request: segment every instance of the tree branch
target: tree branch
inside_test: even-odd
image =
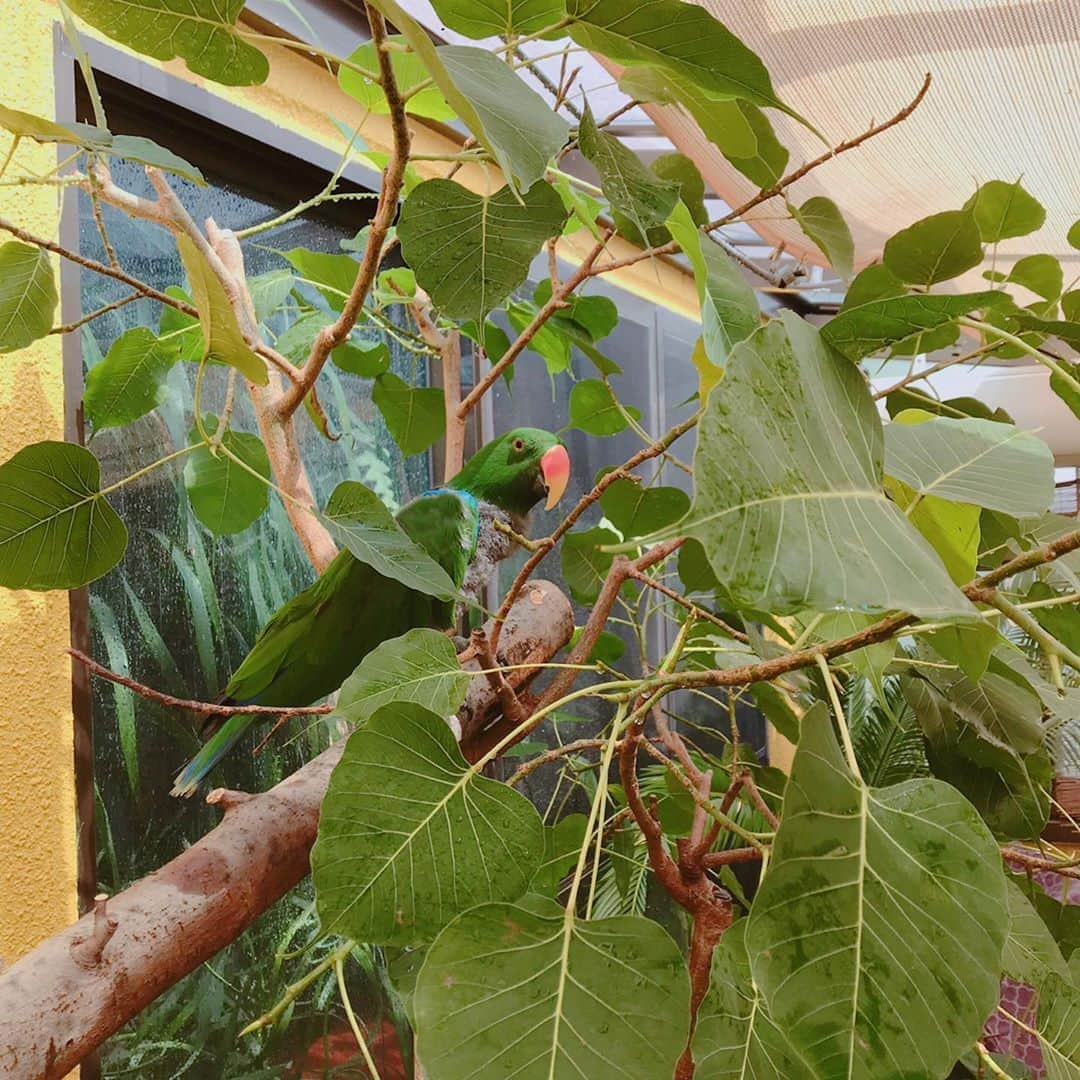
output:
[[[411,136],[405,116],[405,106],[391,64],[391,58],[386,48],[386,26],[382,14],[367,3],[365,8],[379,67],[380,81],[389,109],[393,140],[393,149],[382,179],[382,185],[375,214],[370,224],[367,243],[356,278],[340,314],[333,324],[319,331],[298,381],[283,394],[277,405],[278,415],[285,420],[294,413],[318,378],[332,350],[344,342],[354,326],[379,269],[388,232],[396,215],[406,167],[408,163]]]
[[[161,869],[108,900],[74,924],[52,936],[0,974],[0,1008],[4,1029],[0,1044],[0,1075],[58,1080],[152,1000],[227,945],[309,871],[308,854],[316,836],[319,810],[331,773],[345,746],[340,741],[268,792],[256,795],[218,790],[209,799],[226,810],[221,824]],[[555,655],[569,637],[573,623],[569,602],[551,583],[537,582],[505,633],[505,653],[543,663]],[[473,678],[466,707],[458,716],[479,722],[499,705],[485,677]],[[543,669],[511,673],[521,686]]]

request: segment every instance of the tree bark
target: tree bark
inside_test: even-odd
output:
[[[0,975],[0,1075],[13,1080],[62,1078],[93,1050],[169,987],[231,942],[263,912],[309,872],[309,851],[316,837],[320,803],[345,743],[341,740],[267,793],[253,795],[218,790],[210,799],[226,811],[220,825],[164,867],[98,906],[72,926],[55,934]],[[554,656],[567,642],[574,627],[569,602],[555,586],[538,580],[525,590],[514,609],[517,619],[505,629],[500,654],[508,663],[543,662]],[[461,720],[471,725],[482,723],[496,707],[496,695],[485,677],[475,678]],[[509,671],[509,682],[521,687],[540,671]]]

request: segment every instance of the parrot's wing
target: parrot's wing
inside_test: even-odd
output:
[[[440,488],[426,493],[403,507],[398,516],[398,522],[413,541],[421,545],[433,559],[441,565],[459,589],[464,581],[467,568],[475,553],[480,529],[480,512],[477,500],[468,493],[449,488]]]
[[[266,704],[306,704],[335,690],[366,654],[383,641],[416,627],[430,625],[450,626],[453,618],[452,606],[415,592],[359,562],[347,551],[342,551],[311,586],[286,603],[271,617],[224,691],[232,701]],[[459,588],[475,548],[480,515],[474,498],[450,489],[442,489],[419,497],[405,506],[397,518],[404,531],[436,560]]]

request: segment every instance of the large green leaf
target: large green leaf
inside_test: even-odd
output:
[[[575,600],[583,604],[590,604],[595,601],[613,560],[611,555],[599,550],[602,545],[617,543],[618,537],[611,530],[603,527],[595,527],[584,531],[568,533],[559,548],[562,574]]]
[[[207,358],[219,361],[234,367],[248,380],[258,385],[266,385],[268,381],[265,363],[252,349],[245,340],[239,326],[236,315],[228,299],[224,287],[202,253],[191,239],[185,235],[179,235],[176,242],[190,282],[192,295],[198,311]]]
[[[1042,205],[1023,189],[1019,181],[1011,183],[995,180],[981,185],[963,208],[972,210],[982,240],[987,243],[996,243],[1003,239],[1027,235],[1041,227],[1045,221],[1046,213]]]
[[[882,789],[867,788],[844,764],[826,708],[820,704],[805,715],[769,871],[752,905],[746,937],[754,980],[764,993],[772,1017],[822,1077],[877,1078],[884,1068],[895,1076],[943,1076],[980,1033],[984,1020],[998,1002],[1001,958],[1009,923],[1004,879],[997,844],[972,807],[951,786],[934,779],[916,779]]]
[[[995,301],[995,293],[987,291],[967,294],[917,294],[876,297],[851,307],[846,306],[822,328],[822,336],[848,358],[855,361],[886,346],[892,346],[952,324],[955,319]],[[861,273],[859,278],[871,271],[889,272],[887,267],[871,267]]]
[[[685,515],[690,505],[690,500],[686,493],[678,488],[667,486],[646,487],[636,478],[621,478],[609,486],[602,495],[600,502],[605,515],[625,537],[640,536],[655,532],[677,521]]]
[[[753,982],[746,942],[747,919],[740,919],[725,932],[714,953],[708,992],[701,1005],[693,1040],[696,1080],[765,1080],[769,1078],[793,1078],[812,1075],[812,1070],[788,1041],[782,1028],[772,1021],[760,992]]]
[[[472,677],[460,667],[452,641],[442,632],[425,628],[418,628],[382,643],[368,654],[341,687],[336,709],[355,725],[362,723],[381,707],[392,702],[410,702],[421,705],[440,716],[454,715],[464,699]]]
[[[1037,837],[1049,816],[1049,790],[1054,770],[1043,741],[1039,698],[996,671],[988,670],[977,683],[960,674],[938,677],[935,684],[923,678],[904,679],[904,694],[916,713],[927,740],[927,753],[935,775],[954,785],[967,796],[996,835],[1004,839]]]
[[[525,281],[531,261],[546,240],[558,235],[567,216],[564,204],[550,184],[538,182],[519,198],[506,186],[490,196],[479,196],[450,180],[436,179],[419,184],[402,206],[398,227],[403,255],[441,313],[450,318],[480,320]]]
[[[12,240],[0,246],[0,352],[9,352],[23,348],[47,334],[52,325],[58,298],[52,267],[48,253],[43,249]]]
[[[695,499],[680,532],[700,540],[719,580],[742,607],[774,612],[821,611],[837,607],[868,611],[897,608],[923,614],[971,614],[971,606],[950,581],[937,556],[881,491],[883,440],[880,420],[861,373],[821,340],[816,330],[791,312],[783,312],[783,320],[768,324],[734,349],[723,381],[709,394],[695,454]]]
[[[430,78],[421,58],[416,53],[400,51],[396,48],[388,54],[400,94],[409,95],[405,103],[405,110],[408,114],[443,121],[452,121],[456,115],[439,88],[431,85],[411,94],[416,87]],[[357,71],[357,66],[375,75],[380,71],[373,42],[366,42],[351,53],[348,58],[353,67],[341,66],[338,73],[339,84],[344,91],[374,114],[389,114],[389,105],[380,84]],[[387,41],[395,46],[404,44],[406,40],[402,35],[389,35]]]
[[[854,243],[849,229],[839,209],[833,201],[823,196],[814,196],[798,207],[788,204],[788,209],[802,230],[827,258],[832,269],[845,281],[852,276],[854,265]]]
[[[52,590],[77,588],[99,578],[119,562],[127,545],[127,529],[100,491],[99,461],[87,449],[64,442],[41,442],[24,447],[0,467],[0,585],[16,589]]]
[[[616,137],[598,129],[587,102],[581,118],[578,138],[581,152],[597,170],[603,192],[614,210],[632,223],[636,233],[629,238],[647,247],[649,231],[665,222],[679,198],[680,188],[678,183],[662,180],[645,165],[638,156]]]
[[[256,435],[228,429],[224,435],[216,457],[205,444],[188,456],[183,474],[186,491],[196,516],[216,536],[243,531],[256,521],[266,509],[269,499],[270,464],[264,445]],[[213,434],[217,427],[217,417],[207,416],[203,421],[208,433]],[[261,480],[235,461],[230,455],[234,455],[261,476]],[[201,436],[194,429],[191,433],[193,440]]]
[[[260,84],[268,77],[269,65],[264,54],[241,37],[235,26],[244,5],[244,0],[68,0],[70,8],[90,25],[139,53],[164,61],[182,57],[191,71],[224,85],[239,86]]]
[[[1007,895],[1010,918],[1010,927],[1002,959],[1003,973],[1032,987],[1039,988],[1051,972],[1068,979],[1068,969],[1057,942],[1016,879],[1009,879]]]
[[[754,332],[760,324],[760,311],[754,290],[736,265],[715,242],[700,233],[685,206],[680,201],[668,219],[667,226],[693,267],[701,307],[702,333],[706,355],[713,364],[723,367],[733,347]]]
[[[719,98],[737,98],[761,106],[778,108],[802,120],[776,96],[768,71],[760,58],[703,8],[675,0],[656,0],[630,5],[624,0],[567,0],[567,14],[573,19],[568,32],[575,42],[622,65],[647,64],[664,69]]]
[[[1042,1052],[1046,1080],[1076,1080],[1080,1073],[1080,990],[1073,981],[1051,974],[1041,989],[1039,1004],[1037,1028],[1038,1045]]]
[[[932,418],[918,423],[902,423],[904,415],[885,427],[885,471],[921,494],[975,505],[1021,518],[1046,513],[1054,496],[1054,465],[1052,453],[1040,438],[1012,426],[979,419]]]
[[[586,379],[575,383],[571,391],[569,401],[569,419],[570,425],[595,436],[611,436],[625,429],[628,425],[627,416],[640,421],[640,412],[635,406],[625,405],[621,411],[606,384],[600,379]]]
[[[479,4],[474,0],[434,0],[432,5],[446,26],[466,36],[476,39],[498,36],[509,37],[533,34],[557,23],[566,16],[563,0],[486,0]]]
[[[685,205],[694,224],[699,227],[708,223],[709,215],[705,205],[705,185],[700,173],[691,159],[679,152],[661,155],[652,161],[649,167],[653,175],[661,181],[677,184],[679,192],[679,201]],[[616,210],[612,210],[612,218],[619,233],[640,242],[641,234],[639,227]],[[647,229],[644,246],[655,247],[667,243],[672,237],[667,228],[662,225]],[[735,106],[731,101],[725,104]]]
[[[165,376],[179,359],[178,343],[160,341],[148,327],[136,327],[127,331],[114,341],[105,357],[87,373],[83,398],[84,413],[96,431],[130,423],[157,407],[166,395]]]
[[[1049,254],[1032,254],[1019,259],[1010,270],[1005,280],[1009,283],[1018,284],[1048,301],[1056,301],[1061,294],[1064,284],[1064,273],[1060,262]]]
[[[341,761],[334,769],[320,812],[318,837],[310,858],[322,931],[376,944],[411,944],[431,938],[460,912],[487,901],[515,899],[524,892],[543,854],[543,827],[537,812],[524,797],[502,784],[481,776],[477,767],[467,765],[444,718],[409,701],[384,705],[348,739]]]
[[[480,125],[479,130],[469,125],[478,141],[490,150],[507,177],[517,177],[522,189],[528,189],[537,181],[543,178],[550,161],[567,140],[570,126],[505,63],[487,49],[446,45],[437,50],[444,67],[460,94],[467,99]]]
[[[359,269],[359,262],[349,254],[317,252],[302,248],[293,248],[281,253],[306,281],[314,285],[332,308],[337,311],[341,310],[355,283]]]
[[[337,544],[347,548],[355,558],[371,567],[384,576],[398,581],[412,589],[442,599],[451,599],[457,592],[454,583],[441,566],[432,559],[423,548],[410,539],[378,496],[359,481],[344,481],[335,488],[320,518]]]
[[[574,1080],[615,1077],[625,1080],[654,1080],[670,1076],[687,1038],[690,985],[681,953],[666,931],[649,919],[627,916],[584,922],[549,899],[531,895],[518,904],[487,904],[467,912],[448,926],[430,948],[416,986],[414,1009],[418,1032],[418,1056],[431,1080],[459,1080],[464,1077],[513,1077],[517,1080]]]
[[[372,400],[380,412],[394,440],[404,455],[421,453],[443,436],[446,429],[445,397],[442,388],[411,386],[394,373],[387,371],[377,377],[372,390]]]
[[[884,245],[883,263],[905,282],[928,286],[954,277],[978,265],[983,259],[982,243],[973,213],[965,210],[944,212],[922,219],[892,236]]]
[[[893,501],[939,556],[953,582],[962,586],[974,579],[980,540],[980,508],[972,504],[953,502],[930,495],[921,495],[907,485],[889,475],[885,477],[885,488]]]

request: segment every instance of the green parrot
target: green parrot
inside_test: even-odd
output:
[[[312,585],[290,600],[273,615],[226,686],[221,701],[232,704],[258,704],[273,707],[308,705],[338,689],[369,651],[385,641],[418,627],[449,629],[454,625],[455,605],[415,591],[382,575],[343,549]],[[402,508],[396,519],[406,533],[438,562],[466,597],[478,602],[499,561],[511,552],[514,541],[496,527],[496,521],[524,534],[531,509],[546,495],[546,509],[552,509],[566,489],[570,470],[568,453],[555,435],[540,429],[518,428],[485,445],[445,487],[428,491]],[[188,797],[257,718],[253,713],[229,717],[177,777],[171,794]]]

